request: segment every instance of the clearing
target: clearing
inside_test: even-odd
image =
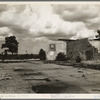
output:
[[[82,68],[75,68],[72,66],[67,66],[52,64],[44,64],[43,62],[39,61],[29,61],[31,62],[15,63],[0,63],[0,93],[100,93],[100,71],[98,70]]]

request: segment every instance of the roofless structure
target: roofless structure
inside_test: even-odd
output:
[[[68,45],[67,47],[68,42],[75,41],[77,40],[67,39],[58,39],[58,41],[65,41],[66,43],[66,54],[68,54]]]
[[[66,54],[69,59],[71,59],[75,60],[77,56],[79,56],[84,60],[89,60],[94,59],[94,53],[98,53],[98,50],[94,47],[96,46],[91,46],[93,45],[89,42],[88,38],[84,38],[82,39],[73,40],[71,39],[58,39],[58,41],[65,41],[66,43]]]

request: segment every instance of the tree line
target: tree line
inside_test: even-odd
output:
[[[21,60],[21,58],[25,59],[23,58],[28,59],[26,58],[30,59],[28,58],[32,59],[32,57],[37,59],[38,58],[41,60],[46,60],[46,54],[44,50],[42,49],[41,48],[38,55],[34,54],[26,54],[18,55],[18,46],[19,42],[17,40],[15,36],[11,36],[9,37],[5,37],[5,43],[1,45],[1,49],[5,48],[4,49],[4,52],[2,52],[3,59],[6,58],[10,59],[11,58],[16,58],[16,59],[20,58]],[[9,52],[13,55],[12,56],[7,54],[9,53],[7,52]],[[14,54],[15,54],[15,55],[14,56]],[[16,56],[17,55],[19,56]]]
[[[8,55],[8,52],[11,52],[12,55],[16,54],[17,55],[18,54],[18,44],[20,43],[17,41],[15,36],[5,37],[5,43],[4,44],[2,44],[2,46],[1,46],[2,49],[5,48],[4,51],[2,54],[3,55],[3,59],[5,58],[5,56],[7,56]],[[40,60],[46,60],[46,52],[43,49],[40,49],[38,56],[35,57],[40,59]],[[65,57],[66,55],[63,54],[62,52],[58,53],[57,57],[56,57],[56,60],[58,60],[58,61],[63,61],[66,60],[66,57]],[[100,39],[100,30],[97,30],[98,35],[95,36],[97,39]],[[78,62],[80,62],[81,61],[79,57],[77,59]],[[26,57],[26,55],[24,55],[26,59],[28,57],[29,58],[30,56],[28,56]],[[21,56],[23,58],[23,55]],[[32,57],[32,56],[31,57]],[[19,57],[20,58],[20,57]]]

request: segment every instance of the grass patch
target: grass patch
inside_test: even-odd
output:
[[[99,69],[100,71],[100,60],[91,60],[87,61],[82,61],[81,66],[87,68],[95,69]]]

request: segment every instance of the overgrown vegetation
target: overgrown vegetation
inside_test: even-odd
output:
[[[79,63],[82,61],[81,57],[79,56],[76,57],[76,62]]]
[[[8,59],[39,59],[39,55],[37,54],[19,54],[17,55],[5,55],[7,56],[3,55],[0,55],[0,59],[4,59],[2,58],[5,57],[3,58],[7,60]]]
[[[66,57],[64,53],[60,52],[60,54],[59,52],[56,58],[56,61],[66,61]]]
[[[100,69],[100,60],[89,60],[87,61],[82,61],[81,63],[81,67],[94,69]]]

